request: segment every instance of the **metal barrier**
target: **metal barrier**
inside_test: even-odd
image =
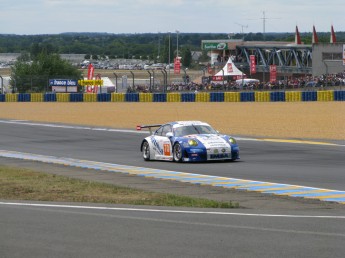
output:
[[[110,102],[111,100],[111,94],[109,93],[99,93],[101,94],[97,94],[97,101],[100,102]]]
[[[345,101],[345,91],[335,91],[334,94],[334,101]]]
[[[255,93],[253,92],[241,92],[240,95],[240,101],[243,102],[254,102],[255,100]]]
[[[139,93],[126,93],[125,96],[125,101],[128,102],[139,102]]]
[[[125,93],[111,93],[111,102],[124,102],[125,100]]]
[[[31,94],[27,93],[19,93],[18,96],[18,102],[30,102],[31,100]]]
[[[181,102],[195,102],[195,93],[181,93]]]
[[[83,94],[81,93],[71,93],[70,96],[70,101],[73,102],[83,102]]]
[[[298,102],[302,101],[302,92],[298,91],[296,92],[292,92],[289,91],[285,92],[285,101],[288,102]]]
[[[165,93],[154,93],[153,96],[153,102],[167,102],[167,94]]]
[[[255,92],[255,102],[270,102],[271,98],[270,97],[270,92]]]
[[[193,102],[297,102],[304,101],[302,102],[319,101],[323,102],[330,101],[345,101],[345,91],[307,91],[303,92],[299,91],[293,92],[294,91],[276,92],[257,91],[255,92],[196,92],[172,93],[102,93],[98,94],[90,93],[30,93],[14,93],[0,94],[0,102],[111,102]]]
[[[270,95],[270,100],[273,102],[285,102],[285,92],[271,92]]]
[[[306,92],[302,92],[302,101],[317,101],[317,92],[313,91],[310,91]]]
[[[211,92],[210,95],[210,101],[213,102],[224,102],[225,97],[224,92]]]
[[[56,102],[56,94],[54,93],[46,93],[44,96],[44,102]]]

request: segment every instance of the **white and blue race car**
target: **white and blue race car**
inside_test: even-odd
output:
[[[209,124],[201,121],[177,121],[164,124],[144,125],[137,126],[137,131],[148,127],[151,135],[143,139],[140,148],[145,161],[154,160],[160,160],[180,162],[198,162],[203,161],[226,160],[234,161],[240,158],[239,152],[239,148],[235,139],[230,136],[221,134],[210,126]],[[159,128],[152,133],[152,128]]]

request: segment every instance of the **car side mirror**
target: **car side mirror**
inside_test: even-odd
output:
[[[173,133],[172,132],[168,132],[167,134],[166,132],[166,137],[170,138],[173,137]]]

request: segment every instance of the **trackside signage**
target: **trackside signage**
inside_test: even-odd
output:
[[[223,42],[214,42],[210,43],[203,43],[202,49],[203,48],[205,50],[227,50],[228,48],[228,47],[227,43]]]
[[[49,85],[52,86],[76,86],[78,85],[78,81],[76,80],[60,79],[50,79],[49,81]]]

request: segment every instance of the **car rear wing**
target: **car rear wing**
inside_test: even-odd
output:
[[[151,135],[152,133],[152,129],[150,128],[156,128],[162,126],[162,124],[155,124],[151,125],[138,125],[136,126],[136,130],[140,131],[140,130],[144,128],[148,128]]]

